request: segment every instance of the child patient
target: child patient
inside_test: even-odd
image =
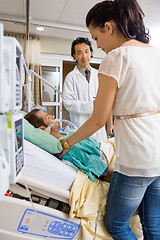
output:
[[[84,140],[77,144],[66,153],[62,158],[63,159],[71,162],[79,168],[83,170],[90,178],[91,180],[95,180],[95,176],[101,180],[110,182],[112,175],[113,169],[108,167],[100,159],[100,150],[95,146],[99,144],[94,140],[91,138]],[[60,130],[60,126],[58,122],[54,122],[53,126],[50,126],[54,120],[55,119],[54,115],[49,115],[46,113],[38,109],[35,109],[25,115],[25,119],[36,128],[38,128],[45,131],[49,133],[58,139],[63,138],[65,138],[66,134],[61,133]]]

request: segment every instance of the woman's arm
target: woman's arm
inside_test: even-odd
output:
[[[74,134],[70,136],[66,139],[70,146],[72,146],[76,143],[81,141],[89,137],[90,136],[106,124],[107,121],[111,112],[112,108],[115,98],[118,84],[116,80],[114,78],[101,74],[99,74],[99,86],[96,98],[95,100],[93,113],[90,118],[90,119],[85,122]],[[60,157],[68,151],[68,149],[64,149],[59,156]],[[63,141],[65,140],[61,140],[61,141],[63,147]]]

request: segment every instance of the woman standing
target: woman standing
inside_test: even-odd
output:
[[[160,50],[149,45],[149,35],[145,28],[143,21],[143,13],[136,0],[116,0],[114,1],[104,1],[95,5],[87,14],[86,23],[92,37],[97,43],[97,47],[107,53],[99,68],[99,87],[92,116],[75,134],[62,141],[63,149],[61,155],[76,143],[91,135],[105,124],[108,119],[111,109],[116,117],[115,122],[116,156],[116,162],[110,186],[106,208],[105,225],[108,231],[112,235],[113,239],[123,240],[128,240],[137,239],[129,226],[129,222],[131,217],[138,207],[139,214],[141,221],[145,240],[158,240],[160,235],[160,149],[159,145],[160,131],[160,96],[159,92],[160,86]]]

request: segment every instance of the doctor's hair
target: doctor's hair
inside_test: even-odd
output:
[[[41,117],[37,116],[37,112],[41,111],[40,110],[35,108],[36,109],[34,109],[25,115],[24,118],[32,125],[36,128],[38,128],[42,126],[46,127],[47,129],[48,125],[44,123],[43,118],[39,118]]]
[[[86,17],[86,25],[88,28],[91,24],[94,28],[99,27],[102,32],[106,22],[113,20],[116,24],[119,30],[124,36],[125,38],[130,39],[135,39],[145,43],[149,43],[150,39],[149,30],[145,28],[145,26],[143,20],[144,16],[145,16],[142,10],[136,0],[116,0],[112,1],[103,1],[98,3],[93,7],[90,9]]]
[[[91,57],[93,57],[93,49],[91,43],[87,37],[83,38],[85,37],[80,37],[76,38],[72,43],[71,48],[71,55],[74,59],[75,61],[75,56],[74,58],[75,52],[75,47],[77,44],[81,44],[84,43],[88,45],[90,49],[91,53]]]

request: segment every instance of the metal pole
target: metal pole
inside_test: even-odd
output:
[[[26,38],[28,41],[29,37],[29,10],[30,0],[26,0]]]
[[[62,92],[56,88],[46,80],[42,77],[36,73],[32,70],[29,70],[29,73],[34,75],[38,78],[44,82],[54,90],[60,94],[62,94]]]

